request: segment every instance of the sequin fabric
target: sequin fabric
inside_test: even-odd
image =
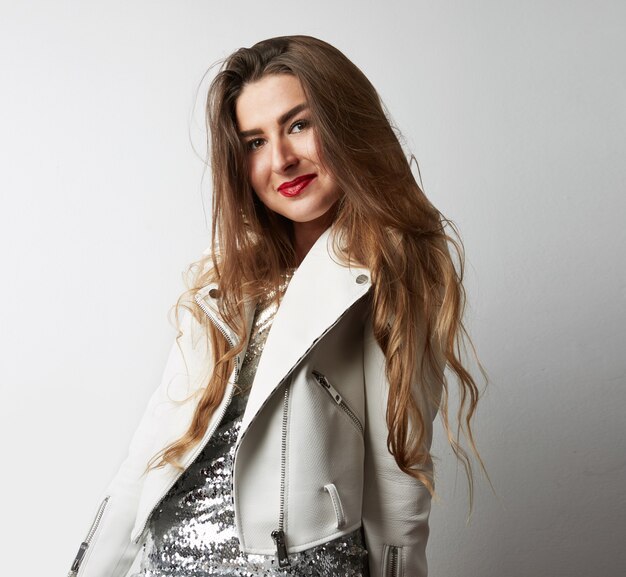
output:
[[[148,522],[146,539],[143,549],[140,568],[132,577],[203,577],[207,576],[240,577],[327,577],[331,576],[362,577],[369,575],[367,567],[367,553],[360,528],[347,535],[299,553],[289,554],[290,567],[279,569],[275,555],[245,554],[241,552],[237,535],[231,489],[235,445],[249,393],[263,348],[278,306],[271,293],[257,306],[246,354],[243,361],[234,395],[218,428],[196,459],[181,476],[153,512]],[[294,271],[285,274],[280,289],[282,295]]]

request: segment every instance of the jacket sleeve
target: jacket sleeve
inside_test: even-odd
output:
[[[169,385],[177,377],[186,374],[186,365],[177,341],[173,342],[159,386],[152,395],[142,418],[131,440],[127,456],[101,496],[98,507],[94,512],[94,518],[70,570],[69,577],[124,577],[129,570],[141,546],[132,542],[130,537],[136,518],[138,503],[144,479],[144,472],[150,459],[158,449],[153,445],[157,424],[157,409],[162,403],[167,402]],[[180,340],[184,352],[184,340],[188,335],[193,316],[184,308],[181,317],[181,328],[183,335]]]
[[[385,373],[385,357],[373,334],[370,314],[365,322],[364,346],[365,409],[366,413],[364,487],[362,520],[369,559],[370,577],[427,577],[426,546],[429,534],[429,519],[431,500],[429,491],[422,483],[400,470],[387,447],[388,428],[386,422],[386,411],[389,385]],[[432,423],[438,408],[414,387],[413,394],[420,404],[424,414],[429,447],[432,434]],[[429,383],[435,393],[439,391],[443,372],[429,371],[428,376]],[[439,359],[443,368],[442,355]]]

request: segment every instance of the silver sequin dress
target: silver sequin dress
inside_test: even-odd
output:
[[[267,299],[258,305],[255,314],[248,347],[240,372],[236,390],[219,427],[196,459],[181,476],[153,512],[147,526],[147,535],[143,550],[140,569],[133,577],[204,577],[208,576],[239,577],[282,577],[286,576],[311,577],[364,577],[369,576],[367,554],[361,530],[352,533],[302,552],[290,554],[290,567],[280,569],[274,556],[241,553],[237,536],[231,490],[231,483],[235,445],[249,393],[267,335],[278,307],[269,294]],[[285,289],[292,275],[286,274],[280,290]]]

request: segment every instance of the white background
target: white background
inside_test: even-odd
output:
[[[468,325],[491,381],[477,420],[477,437],[497,494],[479,479],[474,514],[466,526],[467,502],[463,474],[438,436],[440,501],[433,505],[429,559],[433,577],[617,577],[626,574],[626,248],[626,73],[626,4],[621,1],[315,2],[105,1],[3,1],[0,5],[0,164],[1,329],[2,573],[6,575],[64,575],[92,518],[97,498],[119,465],[151,390],[157,385],[175,332],[166,315],[183,287],[181,273],[208,246],[209,178],[203,175],[203,74],[212,62],[268,36],[307,33],[335,44],[367,74],[377,88],[418,159],[427,196],[460,227],[467,253]]]

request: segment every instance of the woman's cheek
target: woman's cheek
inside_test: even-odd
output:
[[[264,191],[268,184],[269,172],[266,159],[256,157],[251,160],[249,167],[250,181],[254,189],[258,192]]]

